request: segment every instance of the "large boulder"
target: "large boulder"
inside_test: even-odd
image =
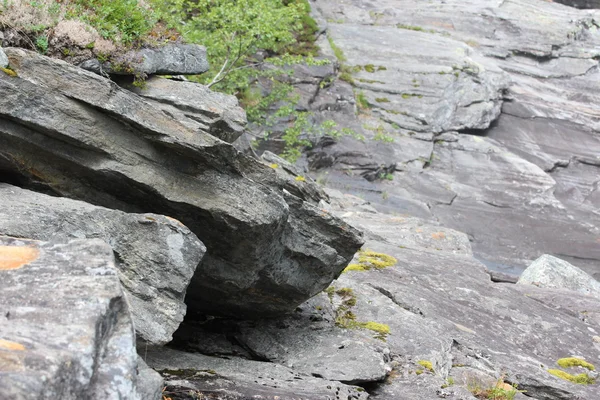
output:
[[[129,300],[136,330],[139,338],[154,344],[164,344],[170,341],[173,333],[182,321],[186,311],[184,300],[187,288],[195,270],[205,251],[205,247],[192,232],[175,219],[155,214],[132,214],[91,205],[80,201],[55,197],[29,191],[7,184],[0,183],[0,235],[4,235],[42,240],[65,241],[77,238],[99,238],[110,244],[114,252],[118,274]]]
[[[559,258],[545,254],[536,259],[522,274],[517,283],[520,284],[534,285],[539,287],[568,289],[600,298],[600,283],[582,270]]]
[[[0,333],[0,392],[3,398],[18,399],[136,399],[137,356],[135,345],[135,335],[127,301],[121,288],[110,247],[100,240],[76,240],[65,244],[47,243],[0,236]]]
[[[17,78],[0,75],[0,170],[7,179],[112,208],[168,215],[181,221],[201,239],[208,251],[196,273],[187,294],[187,307],[206,313],[249,317],[272,316],[292,311],[296,306],[325,288],[342,270],[362,243],[359,232],[348,224],[313,205],[306,194],[320,191],[300,189],[314,184],[300,176],[289,179],[298,190],[292,194],[284,190],[284,178],[278,176],[269,166],[239,153],[229,144],[205,132],[190,129],[136,95],[99,76],[63,62],[21,49],[6,49],[7,55],[18,74]]]

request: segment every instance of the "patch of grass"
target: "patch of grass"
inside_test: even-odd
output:
[[[420,99],[421,98],[424,96],[422,95],[410,93],[404,93],[400,96],[404,99],[408,99],[416,97]]]
[[[409,30],[421,32],[431,33],[435,33],[435,30],[428,30],[423,28],[419,26],[408,25],[402,24],[397,24],[396,27],[400,29],[404,29]]]
[[[380,98],[376,98],[375,101],[381,103],[388,103],[391,101],[388,98],[384,97]]]
[[[39,52],[43,54],[46,54],[48,50],[48,45],[49,45],[48,41],[48,37],[44,35],[41,35],[36,38],[35,44]]]
[[[518,392],[516,385],[510,385],[504,382],[503,378],[500,378],[494,386],[482,387],[478,380],[470,380],[467,384],[467,388],[477,399],[484,400],[513,400]]]
[[[332,38],[328,36],[328,40],[336,58],[337,58],[340,63],[347,61],[347,59],[344,54],[342,50],[335,44]]]
[[[122,0],[118,1],[108,0],[72,0],[73,7],[71,7],[67,13],[67,17],[81,20],[94,27],[103,38],[121,42],[128,44],[140,39],[143,36],[149,33],[158,21],[159,16],[151,10],[140,5],[137,0]]]
[[[359,109],[365,110],[370,108],[371,107],[366,97],[362,91],[360,91],[356,93],[356,102]]]
[[[421,360],[417,362],[417,363],[426,369],[433,373],[434,371],[433,366],[431,362],[432,361],[422,360]]]

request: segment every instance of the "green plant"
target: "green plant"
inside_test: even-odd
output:
[[[49,45],[48,41],[48,37],[43,35],[41,35],[36,38],[35,44],[38,51],[42,53],[42,54],[46,54],[48,50],[48,45]]]
[[[130,44],[150,32],[159,19],[159,14],[148,8],[141,6],[137,0],[122,0],[118,1],[108,0],[72,0],[72,4],[67,13],[67,17],[81,20],[88,23],[98,31],[104,38],[122,42],[126,44]]]
[[[340,63],[347,61],[347,59],[344,54],[342,50],[334,43],[333,39],[329,36],[328,35],[328,40],[331,47],[333,51],[335,56]]]
[[[516,394],[520,392],[515,385],[511,385],[504,382],[504,378],[499,378],[494,385],[482,387],[481,382],[476,379],[470,379],[467,383],[467,388],[477,399],[486,400],[513,400]]]
[[[370,105],[366,97],[362,91],[358,91],[355,96],[356,98],[356,102],[359,109],[363,109],[364,110],[370,108]]]
[[[432,361],[422,360],[421,360],[417,362],[417,363],[426,369],[433,373],[434,371],[433,366],[431,362]]]
[[[350,264],[345,268],[343,272],[354,271],[367,271],[373,269],[383,269],[394,265],[397,263],[397,259],[392,256],[383,253],[379,253],[367,250],[360,250],[358,253],[358,263]]]

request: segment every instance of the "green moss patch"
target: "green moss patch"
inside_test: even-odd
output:
[[[346,267],[343,272],[355,271],[367,271],[373,269],[383,269],[394,265],[397,263],[397,259],[392,256],[386,254],[369,251],[364,251],[360,250],[358,254],[358,263],[351,264]]]
[[[428,370],[433,373],[434,371],[433,366],[431,361],[423,360],[421,360],[417,362],[417,363]]]
[[[568,358],[562,358],[558,360],[557,359],[557,364],[562,367],[564,368],[577,367],[582,367],[587,369],[591,371],[595,371],[595,367],[593,364],[589,363],[582,359],[574,357],[570,357]]]
[[[594,384],[595,380],[591,377],[584,373],[576,375],[573,375],[561,370],[557,369],[548,369],[548,373],[557,377],[564,380],[569,381],[573,383],[580,384]]]

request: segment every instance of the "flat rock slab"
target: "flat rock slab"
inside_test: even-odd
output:
[[[135,334],[127,302],[121,288],[110,247],[100,240],[77,240],[64,244],[48,243],[0,236],[0,310],[0,391],[5,398],[46,399],[50,398],[73,399],[106,399],[119,398],[136,399],[137,354],[135,348]]]
[[[247,122],[245,112],[240,106],[236,97],[222,93],[212,91],[207,87],[197,83],[171,80],[157,77],[153,77],[145,81],[142,89],[132,85],[127,88],[148,100],[164,111],[192,129],[207,132],[229,143],[233,143],[243,132]]]
[[[195,75],[204,73],[209,70],[209,65],[206,53],[206,47],[194,44],[168,44],[164,46],[156,48],[147,48],[139,50],[132,50],[124,54],[118,56],[110,62],[101,63],[97,60],[90,60],[81,64],[82,68],[87,69],[95,73],[123,75],[150,75],[154,74],[165,75]]]
[[[78,238],[99,238],[110,244],[114,252],[118,274],[129,300],[135,327],[139,338],[154,344],[164,344],[171,341],[173,332],[178,328],[186,312],[184,300],[187,287],[205,251],[205,247],[191,231],[174,219],[154,214],[132,214],[96,206],[72,199],[54,197],[26,190],[7,184],[0,183],[0,235],[64,242]]]
[[[183,352],[166,348],[149,348],[146,357],[147,363],[166,377],[166,394],[178,400],[177,393],[192,391],[197,395],[213,398],[237,400],[252,398],[270,400],[317,399],[367,399],[368,395],[362,388],[330,381],[299,373],[277,364],[237,359],[231,360]]]
[[[192,230],[207,247],[207,252],[188,289],[186,303],[190,309],[212,314],[254,318],[278,315],[293,311],[296,306],[324,289],[342,270],[362,243],[360,232],[336,217],[316,207],[309,194],[320,193],[309,180],[291,176],[279,177],[271,167],[240,153],[229,144],[203,131],[192,130],[135,94],[119,87],[109,80],[63,62],[20,49],[9,49],[7,53],[19,77],[0,76],[0,89],[4,95],[0,100],[0,170],[8,179],[102,206],[137,212],[151,212],[176,218]],[[292,192],[284,189],[291,186],[296,189]]]

